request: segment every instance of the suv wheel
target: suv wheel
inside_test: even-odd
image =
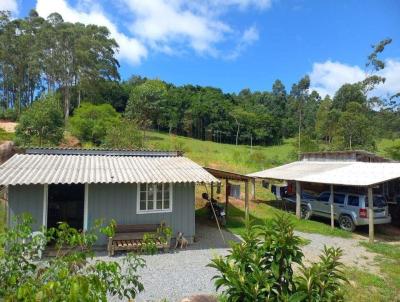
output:
[[[306,205],[301,205],[301,218],[307,220],[311,217],[311,212],[308,206]]]
[[[355,225],[351,217],[347,215],[343,215],[339,217],[339,222],[340,228],[346,231],[353,232],[355,229]]]

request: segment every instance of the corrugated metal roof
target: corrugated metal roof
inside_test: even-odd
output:
[[[117,156],[95,155],[71,155],[27,154],[17,154],[0,166],[0,185],[45,184],[50,184],[95,183],[185,183],[189,182],[202,183],[218,182],[218,180],[199,165],[189,159],[182,156]]]
[[[393,179],[400,178],[400,163],[380,163],[358,162],[339,162],[335,161],[329,162],[325,161],[321,162],[313,161],[298,161],[289,164],[270,169],[249,174],[252,177],[305,182],[319,183],[339,185],[360,186],[368,186],[384,182]]]

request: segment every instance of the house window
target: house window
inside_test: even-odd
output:
[[[149,213],[168,212],[172,211],[172,184],[160,184],[138,184],[138,201],[139,199],[138,208],[138,213]]]

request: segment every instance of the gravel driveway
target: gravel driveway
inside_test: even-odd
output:
[[[181,301],[182,298],[200,293],[207,294],[215,294],[215,288],[212,279],[216,272],[215,270],[205,266],[217,255],[226,255],[229,246],[222,241],[220,233],[216,227],[202,223],[196,225],[196,229],[197,241],[184,250],[172,250],[168,253],[153,255],[146,255],[142,256],[146,261],[146,267],[138,272],[146,290],[138,296],[136,301],[140,302],[147,301],[160,301],[165,298],[168,302],[176,301]],[[324,245],[340,247],[345,251],[341,261],[346,265],[353,266],[374,272],[380,271],[373,262],[375,254],[367,252],[364,247],[360,246],[358,239],[350,239],[298,232],[296,230],[296,235],[311,240],[310,244],[306,245],[302,249],[305,255],[305,259],[307,263],[317,261]],[[222,230],[226,241],[238,241],[241,239],[229,232]],[[121,259],[122,256],[114,258],[114,260]]]
[[[146,267],[138,272],[145,289],[145,292],[140,293],[135,301],[139,302],[148,301],[160,301],[165,298],[169,302],[181,301],[181,299],[198,293],[215,293],[215,287],[212,278],[216,272],[215,270],[205,266],[217,255],[223,255],[227,253],[228,245],[223,242],[220,234],[217,228],[204,224],[196,224],[196,242],[192,244],[186,249],[180,250],[171,249],[171,252],[152,255],[148,255],[140,256],[146,260]],[[229,232],[222,230],[226,242],[232,241],[239,241],[240,239]],[[121,259],[122,256],[114,259],[115,260]]]

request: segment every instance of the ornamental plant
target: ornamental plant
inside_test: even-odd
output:
[[[0,300],[11,301],[106,301],[111,297],[117,297],[121,299],[134,299],[138,293],[144,289],[137,272],[138,269],[145,266],[144,260],[132,254],[123,257],[122,264],[115,261],[105,261],[94,258],[92,247],[97,239],[96,233],[102,231],[101,222],[96,222],[94,228],[86,232],[82,233],[70,227],[65,223],[61,223],[57,228],[53,228],[39,232],[32,232],[32,218],[28,215],[23,215],[16,218],[16,223],[15,227],[8,229],[0,235]],[[41,259],[43,250],[48,244],[53,245],[56,252],[55,257]]]
[[[300,237],[294,235],[294,228],[288,215],[282,215],[275,218],[271,221],[266,221],[261,225],[247,226],[242,243],[233,243],[229,255],[216,257],[208,266],[216,269],[219,273],[213,277],[217,290],[221,288],[223,301],[241,301],[245,302],[270,301],[341,301],[343,297],[342,283],[346,281],[339,260],[342,253],[340,249],[330,248],[325,248],[319,262],[307,267],[303,265],[304,256],[300,248],[302,241]],[[300,273],[295,276],[294,271],[295,266],[300,267]]]

